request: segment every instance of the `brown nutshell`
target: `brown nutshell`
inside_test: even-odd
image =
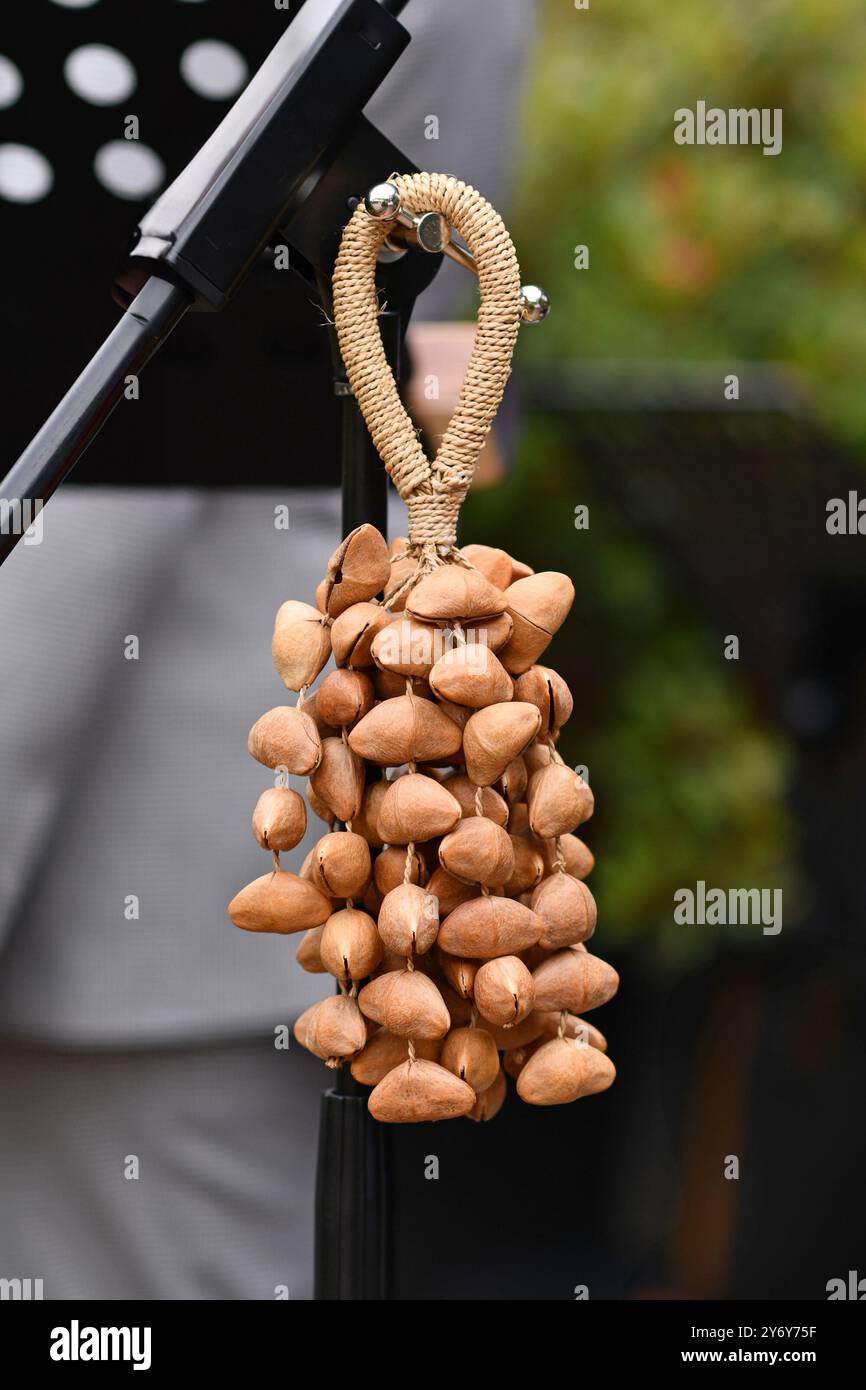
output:
[[[541,936],[542,922],[529,908],[513,899],[491,895],[477,897],[455,908],[441,924],[438,939],[440,948],[455,956],[479,959],[486,959],[515,954],[534,945]]]
[[[534,666],[517,678],[514,688],[514,698],[536,704],[542,716],[542,728],[547,733],[555,733],[569,720],[573,709],[573,699],[566,683],[561,676],[550,668],[542,666]]]
[[[405,844],[433,839],[445,834],[455,826],[460,819],[461,811],[459,803],[445,786],[424,774],[410,773],[392,780],[381,801],[378,812],[377,829],[382,841],[391,844]]]
[[[332,898],[354,898],[362,896],[371,878],[372,867],[369,847],[362,836],[348,831],[329,833],[320,839],[313,850],[311,865],[311,881],[323,892]]]
[[[363,1050],[351,1062],[351,1075],[362,1085],[375,1086],[392,1070],[407,1060],[407,1039],[390,1033],[385,1029],[378,1029],[369,1039]],[[424,1060],[437,1061],[441,1050],[440,1040],[419,1040],[414,1043],[417,1057]]]
[[[442,996],[450,1015],[452,1027],[465,1026],[471,1024],[474,1005],[472,1001],[461,996],[452,988],[443,975],[438,982]]]
[[[468,1119],[478,1122],[486,1122],[490,1120],[498,1113],[505,1101],[507,1093],[507,1085],[504,1072],[501,1068],[492,1084],[477,1096],[476,1104],[467,1114]]]
[[[537,1010],[544,1011],[560,1009],[578,1013],[593,1009],[609,1001],[616,993],[619,983],[619,977],[616,971],[604,961],[584,950],[567,947],[554,953],[536,967],[533,973]]]
[[[550,743],[545,739],[533,743],[525,752],[523,756],[528,776],[530,776],[541,768],[546,767],[551,763],[552,757]]]
[[[451,1025],[451,1020],[445,1003],[436,985],[426,974],[416,970],[402,970],[388,973],[373,980],[360,991],[358,1001],[364,1015],[400,1036],[434,1039],[444,1037]]]
[[[471,817],[477,815],[476,794],[479,789],[465,773],[457,773],[448,777],[444,785],[457,800],[463,817]],[[481,814],[498,826],[505,827],[508,822],[509,813],[507,804],[499,794],[491,787],[481,788]]]
[[[263,714],[251,728],[248,737],[248,751],[256,760],[273,769],[283,767],[292,775],[306,776],[318,767],[322,757],[322,743],[314,721],[302,710],[289,706],[279,706]]]
[[[445,564],[427,575],[409,591],[405,607],[408,613],[423,620],[433,622],[446,622],[450,620],[475,620],[491,618],[505,611],[506,603],[504,595],[480,571],[468,569],[458,564]]]
[[[459,750],[461,743],[461,731],[433,702],[406,695],[383,701],[372,709],[355,727],[349,735],[349,746],[358,756],[378,765],[397,766],[411,761],[420,762],[450,760]]]
[[[451,956],[444,952],[438,952],[439,964],[448,983],[455,992],[463,999],[471,999],[473,994],[475,977],[477,973],[479,962]]]
[[[544,873],[544,860],[536,848],[526,839],[519,835],[510,835],[514,859],[512,872],[505,883],[503,891],[508,895],[516,897],[534,889],[540,882]]]
[[[301,939],[296,950],[296,961],[306,972],[321,974],[327,972],[321,960],[320,949],[321,938],[324,926],[308,929]]]
[[[478,970],[474,984],[474,999],[479,1011],[484,1018],[501,1028],[511,1027],[528,1017],[533,1008],[535,994],[532,974],[517,956],[505,956],[485,963]]]
[[[326,664],[331,653],[331,640],[326,618],[315,607],[290,599],[282,605],[277,613],[272,641],[272,656],[277,671],[286,687],[297,692],[311,684]]]
[[[525,794],[528,778],[526,763],[521,755],[511,760],[498,780],[497,791],[504,798],[509,806],[515,806]]]
[[[445,836],[439,847],[439,859],[442,866],[455,877],[492,886],[500,886],[508,880],[514,870],[514,852],[508,832],[482,816],[462,818],[454,830]]]
[[[483,574],[494,587],[501,591],[505,590],[512,581],[513,563],[510,556],[502,549],[480,544],[469,544],[461,548],[461,555]]]
[[[462,624],[467,641],[483,642],[492,652],[497,653],[509,640],[513,631],[513,622],[507,611],[491,617],[485,618],[475,621],[467,621]]]
[[[542,1044],[541,1040],[536,1041],[508,1051],[504,1053],[502,1063],[504,1071],[510,1076],[516,1080],[529,1058]]]
[[[371,848],[380,848],[383,842],[378,833],[378,816],[382,801],[390,785],[386,779],[382,778],[366,785],[362,798],[360,811],[352,819],[352,830],[363,836]]]
[[[382,669],[398,675],[426,678],[445,650],[446,643],[443,629],[407,616],[395,620],[380,630],[372,644],[371,652],[376,665]]]
[[[440,920],[445,918],[455,907],[478,896],[480,892],[478,885],[465,882],[456,878],[440,865],[431,875],[427,884],[428,891],[438,899]]]
[[[414,953],[422,955],[429,951],[437,936],[439,924],[437,899],[428,891],[417,885],[401,883],[384,896],[380,910],[378,928],[382,940],[388,950],[406,958]]]
[[[564,1039],[553,1039],[535,1051],[521,1071],[517,1081],[518,1094],[527,1104],[548,1105],[569,1103],[585,1095],[596,1093],[609,1087],[615,1078],[615,1068],[605,1054],[592,1047],[582,1047],[578,1043]]]
[[[513,701],[491,705],[478,711],[467,721],[462,739],[467,774],[472,782],[483,787],[490,786],[500,778],[511,761],[522,752],[535,738],[541,726],[541,716],[536,706],[525,702]]]
[[[467,1027],[451,1029],[443,1044],[440,1055],[440,1064],[470,1085],[475,1092],[484,1091],[493,1083],[499,1071],[499,1054],[492,1036],[482,1029]]]
[[[383,849],[375,859],[373,867],[374,881],[378,890],[384,897],[394,888],[404,882],[407,856],[407,848],[394,846]],[[410,868],[409,881],[417,884],[423,881],[425,874],[423,860],[416,849],[410,855]]]
[[[567,615],[574,598],[573,584],[566,575],[556,572],[541,572],[513,582],[505,592],[507,609],[514,623],[512,636],[499,655],[508,672],[518,675],[526,672],[548,646],[551,637],[559,628]]]
[[[527,795],[527,803],[530,827],[533,833],[542,838],[554,838],[573,831],[580,824],[591,816],[594,805],[594,797],[588,785],[578,773],[562,763],[552,762],[530,775]]]
[[[562,1027],[564,1037],[578,1041],[581,1045],[594,1047],[603,1052],[607,1052],[607,1040],[597,1027],[576,1015],[566,1012],[564,1020],[562,1011],[553,1011],[543,1016],[546,1021],[542,1036],[546,1038],[558,1036]]]
[[[373,685],[368,675],[361,671],[338,668],[325,677],[315,695],[317,711],[326,723],[336,728],[351,727],[373,707],[375,696]]]
[[[515,693],[511,678],[492,651],[482,642],[467,642],[453,648],[442,655],[429,672],[429,683],[437,697],[473,709],[480,709],[493,704],[510,701]]]
[[[257,878],[240,891],[229,904],[228,915],[233,923],[244,930],[288,934],[322,925],[332,911],[329,899],[310,883],[290,872],[281,870]]]
[[[535,1010],[520,1022],[511,1027],[501,1028],[489,1021],[484,1021],[483,1026],[490,1033],[499,1049],[506,1052],[529,1046],[540,1038],[544,1033],[548,1016]]]
[[[360,809],[365,787],[365,775],[363,762],[339,736],[323,740],[321,762],[310,778],[310,785],[317,798],[331,811],[336,819],[345,822],[352,821]]]
[[[590,891],[584,883],[564,872],[555,872],[540,883],[533,893],[531,906],[544,923],[544,929],[539,945],[546,949],[551,950],[585,941],[593,935],[597,919],[596,904]]]
[[[392,621],[391,614],[381,605],[365,602],[352,605],[336,618],[331,629],[331,639],[335,660],[338,666],[346,666],[353,669],[374,666],[371,650],[372,644],[378,632]]]
[[[467,1114],[475,1104],[475,1093],[469,1086],[437,1063],[419,1059],[413,1062],[408,1061],[390,1071],[371,1093],[367,1105],[374,1118],[382,1122],[405,1123],[432,1121],[454,1118]]]
[[[351,1057],[365,1047],[367,1036],[366,1025],[358,1007],[357,1001],[347,995],[335,995],[319,1001],[304,1012],[295,1023],[294,1034],[299,1043],[314,1054],[327,1061]]]
[[[379,531],[370,524],[362,524],[346,536],[330,558],[325,587],[325,599],[329,616],[334,619],[356,603],[370,600],[383,589],[390,576],[390,567],[387,544]]]
[[[406,677],[383,669],[372,668],[371,675],[378,700],[382,701],[398,697],[407,694],[407,681],[411,684],[412,695],[416,698],[431,701],[435,699],[426,682],[422,678],[414,677]]]
[[[308,802],[315,815],[329,825],[333,825],[336,818],[334,813],[316,793],[311,783],[307,782],[305,794]],[[309,877],[303,866],[300,873],[304,877]],[[304,865],[311,861],[311,855],[308,855]]]
[[[574,834],[569,833],[559,837],[558,841],[567,873],[581,880],[585,879],[594,868],[595,858],[588,846]],[[535,839],[533,843],[544,859],[546,873],[552,873],[556,866],[556,841]]]
[[[348,982],[364,979],[374,971],[382,958],[383,946],[374,920],[367,913],[356,908],[346,908],[333,913],[324,925],[320,945],[320,958],[326,969],[338,979]]]
[[[303,712],[312,719],[319,733],[320,739],[333,736],[340,731],[336,728],[327,724],[321,716],[318,707],[317,699],[318,691],[305,692],[302,703]],[[301,702],[299,698],[299,707]]]
[[[535,573],[532,567],[525,563],[512,557],[512,570],[511,581],[512,585],[518,579],[526,578]]]
[[[252,818],[252,828],[257,841],[262,848],[273,851],[286,851],[295,847],[303,837],[306,829],[306,810],[303,799],[296,791],[287,787],[274,787],[265,790],[258,799]]]

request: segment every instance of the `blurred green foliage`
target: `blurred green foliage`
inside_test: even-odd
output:
[[[734,371],[736,361],[767,360],[799,369],[828,432],[861,446],[866,437],[866,221],[863,217],[866,158],[866,9],[863,0],[632,0],[615,6],[592,0],[590,10],[575,10],[570,0],[545,0],[523,115],[514,230],[525,278],[546,285],[556,306],[542,333],[527,335],[520,351],[536,358],[579,357],[709,361]],[[766,157],[759,146],[676,146],[673,113],[702,99],[708,106],[783,109],[783,151]],[[590,269],[574,270],[574,247],[589,246]]]
[[[525,280],[536,280],[550,291],[554,309],[543,327],[520,334],[519,357],[538,371],[570,361],[713,364],[722,376],[749,362],[770,363],[794,376],[825,435],[856,455],[866,441],[866,221],[862,214],[866,182],[866,6],[862,0],[634,0],[577,11],[570,0],[544,0],[525,101],[510,221]],[[795,927],[804,894],[798,877],[796,833],[785,795],[794,752],[749,693],[748,664],[724,660],[720,633],[692,595],[677,589],[668,557],[620,508],[594,492],[592,472],[577,455],[576,432],[561,416],[527,421],[518,468],[505,485],[469,500],[463,534],[506,547],[537,568],[563,569],[575,578],[575,610],[548,654],[575,692],[575,714],[560,743],[567,762],[588,764],[598,808],[584,835],[599,857],[592,884],[601,901],[605,941],[649,944],[667,961],[704,952],[738,929],[674,925],[673,893],[703,878],[709,887],[783,887],[785,930]],[[783,110],[783,146],[775,158],[755,146],[678,146],[673,137],[677,109],[711,107]],[[590,504],[591,530],[574,530],[573,507]],[[575,268],[576,249],[589,247],[589,269]],[[746,927],[739,936],[762,945],[760,928]]]
[[[674,891],[703,879],[712,887],[782,887],[785,892],[785,926],[794,925],[791,829],[784,798],[788,764],[784,741],[758,720],[736,662],[724,661],[719,632],[708,633],[686,595],[678,594],[666,575],[660,556],[593,492],[591,481],[554,423],[535,418],[526,430],[519,466],[505,484],[470,495],[464,508],[463,535],[504,548],[537,568],[562,570],[572,576],[577,594],[572,612],[544,658],[567,679],[575,699],[574,713],[559,742],[566,762],[586,765],[598,801],[594,818],[580,831],[598,858],[591,885],[602,905],[604,941],[617,945],[651,938],[662,960],[681,963],[710,949],[719,934],[729,940],[738,933],[756,946],[764,940],[758,927],[684,927],[673,922]],[[574,530],[574,500],[590,504],[590,530]]]
[[[866,226],[862,214],[866,161],[866,9],[863,0],[673,0],[634,0],[577,11],[569,0],[545,0],[526,98],[511,223],[525,280],[537,280],[550,291],[554,308],[543,328],[520,334],[519,354],[537,367],[575,359],[718,364],[721,376],[748,361],[770,362],[794,373],[828,435],[855,447],[866,441]],[[784,735],[757,713],[741,663],[723,660],[720,636],[688,594],[675,591],[664,555],[612,506],[599,498],[561,423],[536,417],[528,422],[517,471],[503,487],[469,500],[463,534],[508,548],[536,567],[562,569],[576,580],[576,607],[549,654],[575,691],[575,714],[560,746],[569,763],[587,763],[599,803],[585,836],[599,857],[592,884],[602,902],[606,941],[651,941],[667,960],[705,952],[719,933],[730,939],[737,929],[675,926],[672,893],[703,878],[709,886],[783,887],[786,929],[795,925],[799,900],[794,832],[784,793],[792,759]],[[783,109],[783,148],[775,158],[755,146],[677,146],[673,140],[675,110],[709,106]],[[573,504],[590,503],[591,530],[574,531]],[[575,269],[575,251],[589,247],[589,270]],[[758,927],[740,933],[756,945],[764,941]]]

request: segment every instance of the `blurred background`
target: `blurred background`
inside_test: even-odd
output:
[[[526,279],[545,285],[554,307],[543,327],[523,330],[493,461],[465,507],[463,535],[574,577],[576,606],[547,655],[576,695],[561,747],[567,762],[587,765],[598,809],[584,836],[596,855],[597,951],[622,973],[621,994],[598,1016],[620,1076],[610,1093],[561,1110],[531,1112],[512,1097],[491,1126],[409,1127],[391,1135],[394,1297],[569,1298],[580,1284],[594,1297],[824,1298],[827,1280],[866,1267],[861,1100],[866,1084],[862,850],[866,770],[863,537],[827,534],[827,502],[861,489],[866,428],[866,232],[866,14],[856,0],[731,0],[576,8],[565,0],[466,0],[460,5],[411,0],[402,18],[414,40],[369,113],[416,163],[473,181],[507,218]],[[245,728],[278,697],[266,645],[275,602],[307,594],[336,542],[339,438],[321,312],[305,286],[265,261],[226,314],[190,316],[146,375],[137,408],[119,410],[76,471],[69,545],[48,541],[3,569],[0,588],[38,594],[9,620],[30,633],[0,694],[0,719],[11,747],[31,702],[42,618],[63,599],[58,572],[39,589],[35,571],[51,549],[96,547],[81,592],[99,584],[101,531],[91,532],[86,498],[128,486],[151,509],[145,527],[159,530],[163,493],[189,507],[163,544],[159,563],[193,541],[202,493],[283,499],[300,487],[305,527],[290,555],[255,550],[255,529],[211,535],[229,583],[261,585],[247,649],[230,626],[250,625],[239,587],[206,631],[246,673],[212,693],[220,714],[185,712],[190,764],[206,768],[198,793],[228,808],[196,848],[198,880],[220,903],[259,868],[254,845],[231,859],[259,783],[243,761]],[[288,14],[273,7],[152,0],[146,15],[111,0],[33,0],[0,42],[0,211],[8,260],[4,289],[3,460],[11,462],[117,317],[107,290],[140,213],[202,142],[281,33]],[[34,905],[33,888],[61,803],[28,817],[29,763],[4,810],[0,1023],[7,1040],[0,1078],[6,1099],[38,1096],[31,1125],[9,1143],[5,1187],[23,1182],[21,1153],[37,1156],[22,1219],[6,1217],[12,1250],[26,1250],[51,1169],[38,1163],[55,1106],[51,1142],[101,1162],[98,1075],[151,1048],[176,1077],[168,1093],[155,1074],[149,1124],[184,1127],[203,1094],[226,1101],[217,1081],[190,1086],[183,1053],[232,1048],[250,1074],[273,1066],[272,1024],[318,995],[277,941],[260,976],[263,942],[249,939],[213,961],[214,983],[185,1008],[223,926],[211,901],[140,934],[137,958],[91,969],[75,1004],[59,939],[83,912],[75,875]],[[261,1126],[260,1154],[291,1154],[292,1201],[273,1225],[304,1267],[320,1072],[295,1055],[271,1084],[294,1104]],[[674,892],[702,880],[710,887],[783,889],[784,930],[674,924]],[[707,106],[783,109],[783,151],[674,144],[674,111]],[[160,1269],[160,1250],[126,1296],[272,1296],[255,1290],[256,1248],[248,1247],[249,1292]],[[448,266],[416,309],[417,322],[472,319],[473,285]],[[181,607],[163,669],[166,692],[192,680],[196,610]],[[81,695],[79,728],[124,699],[129,672],[105,659],[97,690]],[[69,1065],[93,1106],[86,1139],[44,1080]],[[243,1219],[229,1240],[214,1215],[190,1233],[196,1265],[249,1239]],[[79,594],[59,624],[84,663],[93,660]],[[236,1140],[228,1202],[243,1217],[252,1160]],[[101,872],[86,818],[76,834],[76,874]],[[141,872],[160,877],[180,851],[160,840]],[[144,809],[176,796],[168,762]],[[92,949],[103,963],[120,933],[108,920]],[[98,1221],[122,1245],[117,1205],[106,1200]],[[137,148],[122,139],[127,111],[142,123]],[[440,1156],[440,1182],[423,1181],[424,1157]],[[196,958],[173,941],[180,931],[195,931]],[[165,973],[175,976],[176,1008],[161,1000]],[[420,329],[411,349],[419,362],[432,350]],[[207,1187],[207,1165],[188,1170],[190,1186]],[[428,114],[440,115],[439,139],[425,139]],[[724,1178],[727,1155],[739,1157],[739,1179]],[[282,1202],[279,1164],[266,1191]],[[122,763],[128,730],[110,756]]]

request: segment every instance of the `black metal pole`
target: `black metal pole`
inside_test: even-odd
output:
[[[22,537],[21,527],[10,528],[8,507],[15,502],[39,509],[53,495],[110,415],[123,394],[127,376],[137,375],[190,307],[190,298],[185,291],[155,276],[147,280],[114,329],[0,485],[0,496],[7,504],[5,532],[0,535],[0,565]]]
[[[366,522],[373,525],[385,535],[387,531],[387,475],[372,446],[366,426],[352,394],[341,397],[342,421],[341,459],[342,477],[342,535]]]
[[[314,1297],[318,1300],[365,1301],[386,1299],[388,1292],[388,1255],[386,1127],[373,1120],[367,1108],[368,1089],[355,1082],[346,1066],[337,1069],[334,1086],[322,1095],[317,1169]],[[335,392],[342,408],[342,534],[367,521],[387,535],[388,478],[348,383],[334,329],[330,329]],[[403,316],[392,308],[378,317],[386,353],[398,383],[401,379]],[[317,285],[329,319],[333,323],[330,283],[320,276]]]
[[[315,1212],[316,1227],[314,1297],[320,1301],[375,1301],[387,1298],[386,1163],[384,1128],[369,1116],[366,1093],[353,1095],[336,1088],[324,1092],[321,1100]]]

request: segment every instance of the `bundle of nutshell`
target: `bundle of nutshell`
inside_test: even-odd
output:
[[[263,792],[253,814],[253,834],[274,859],[274,870],[241,889],[228,908],[233,923],[247,930],[302,934],[296,957],[303,969],[333,975],[340,990],[307,1009],[295,1026],[297,1040],[331,1066],[348,1065],[357,1081],[371,1087],[369,1110],[380,1121],[407,1122],[459,1117],[490,1119],[505,1101],[507,1072],[524,1102],[541,1106],[568,1102],[609,1087],[615,1074],[602,1034],[580,1016],[612,998],[619,981],[615,971],[585,947],[596,926],[596,906],[585,881],[594,857],[575,832],[594,810],[590,787],[557,753],[557,738],[573,707],[565,680],[539,660],[573,603],[573,584],[561,573],[536,573],[498,548],[455,544],[457,513],[507,377],[518,321],[519,276],[511,242],[496,214],[472,188],[439,175],[414,175],[395,180],[406,207],[435,208],[449,217],[478,258],[481,301],[476,345],[459,406],[434,461],[426,460],[397,394],[379,340],[373,268],[383,229],[360,207],[347,227],[335,276],[335,317],[348,373],[375,442],[409,509],[409,536],[388,544],[373,526],[359,526],[335,550],[312,604],[290,599],[277,612],[272,655],[281,678],[299,701],[264,713],[249,733],[249,751],[285,782]],[[306,800],[328,828],[295,875],[281,867],[279,856],[298,844],[306,829],[306,803],[288,777],[307,777]]]

